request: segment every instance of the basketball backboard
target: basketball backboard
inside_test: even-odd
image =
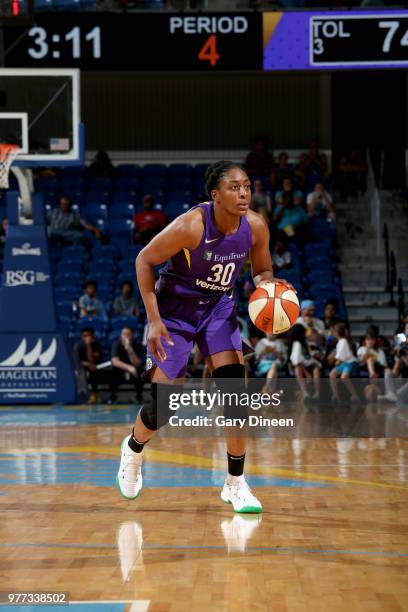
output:
[[[83,128],[80,123],[80,72],[76,69],[0,69],[0,143],[18,144],[21,150],[13,165],[26,167],[45,166],[63,166],[83,163],[84,151]]]

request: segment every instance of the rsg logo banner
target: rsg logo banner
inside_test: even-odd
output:
[[[32,270],[7,270],[5,273],[5,287],[16,287],[25,285],[28,286],[34,286],[36,282],[46,282],[50,277],[50,275],[45,274],[42,272],[36,272]]]
[[[53,291],[46,230],[45,225],[16,225],[10,224],[6,243],[3,266],[2,285],[0,289],[0,333],[17,334],[35,333],[40,334],[56,332],[57,330]],[[10,208],[10,214],[17,205],[16,201]]]

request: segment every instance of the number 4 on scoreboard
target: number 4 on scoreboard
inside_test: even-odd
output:
[[[212,34],[208,38],[200,50],[198,55],[198,59],[202,61],[209,61],[211,66],[215,66],[220,57],[220,56],[217,52],[217,40],[216,35]]]

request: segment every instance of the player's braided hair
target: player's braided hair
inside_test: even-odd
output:
[[[220,181],[224,179],[226,175],[231,169],[238,168],[244,171],[244,168],[239,163],[235,163],[231,161],[222,160],[215,163],[209,166],[206,171],[205,176],[205,187],[206,193],[211,199],[211,191],[217,188]]]

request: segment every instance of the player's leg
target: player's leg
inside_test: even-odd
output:
[[[167,357],[164,363],[157,364],[154,356],[148,355],[149,370],[151,383],[151,401],[143,404],[141,409],[137,416],[132,432],[123,439],[121,446],[121,460],[117,478],[117,485],[122,496],[128,499],[135,499],[140,493],[142,486],[142,476],[141,469],[144,446],[155,434],[158,429],[167,423],[170,416],[169,403],[167,396],[182,384],[184,375],[193,343],[193,338],[188,334],[183,334],[172,331],[167,325],[174,344],[166,346]]]
[[[258,499],[252,493],[244,477],[244,467],[246,451],[246,439],[242,436],[227,436],[227,450],[228,472],[221,494],[221,498],[224,502],[232,504],[234,511],[242,513],[262,513],[262,506]],[[242,351],[232,350],[227,350],[212,354],[206,357],[206,362],[211,372],[211,376],[216,382],[218,389],[227,393],[236,392],[238,396],[246,391],[245,376],[245,367]],[[239,401],[236,406],[224,406],[224,413],[227,418],[247,418],[247,408],[240,406]]]

